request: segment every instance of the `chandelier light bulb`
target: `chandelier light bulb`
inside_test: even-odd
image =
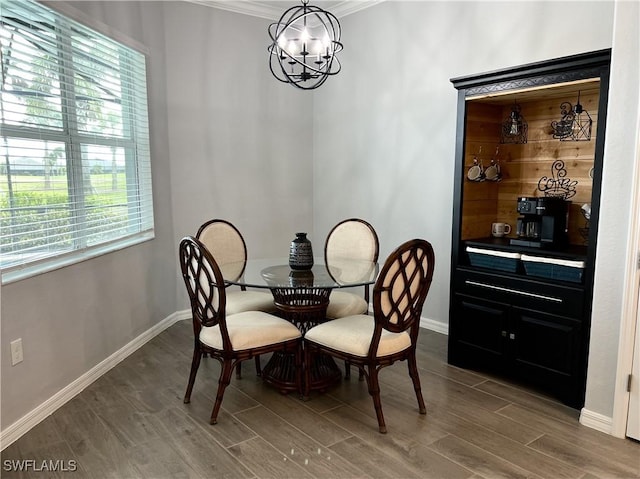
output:
[[[309,33],[306,27],[302,30],[300,37],[300,38],[303,43],[307,43],[310,37]]]
[[[331,41],[327,32],[326,31],[322,41],[322,44],[325,55],[325,57],[327,60],[330,56],[332,52],[332,46]]]
[[[516,118],[512,118],[511,126],[510,131],[510,135],[518,135],[519,133],[519,126],[518,121]]]
[[[581,120],[580,115],[577,115],[572,125],[572,134],[577,138],[581,131]]]
[[[319,41],[315,41],[314,44],[313,52],[316,57],[316,64],[320,65],[323,63],[322,59],[322,55],[324,51],[324,49],[323,44]]]
[[[296,51],[297,49],[295,40],[290,40],[288,44],[287,51],[288,52],[290,56],[295,56],[297,52]]]
[[[287,39],[284,33],[282,33],[278,38],[278,45],[281,50],[285,50],[287,45]]]

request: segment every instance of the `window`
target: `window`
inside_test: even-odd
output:
[[[4,282],[68,264],[153,237],[153,220],[145,61],[144,55],[61,15],[44,6],[29,0],[0,1],[1,90],[0,95],[0,266]]]

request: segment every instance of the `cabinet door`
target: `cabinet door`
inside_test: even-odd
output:
[[[502,369],[504,365],[505,339],[507,335],[507,326],[509,305],[462,294],[456,294],[454,299],[452,329],[450,333],[454,342],[450,346],[450,360],[459,366],[488,367]]]
[[[557,396],[569,405],[580,404],[584,391],[584,380],[581,366],[582,362],[581,337],[581,322],[560,316],[514,307],[511,316],[512,321],[508,349],[513,361],[514,372],[528,382],[535,384]]]

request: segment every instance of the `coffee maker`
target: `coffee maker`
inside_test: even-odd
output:
[[[549,249],[563,245],[567,242],[567,237],[569,202],[557,197],[520,197],[517,201],[517,211],[521,215],[517,220],[517,238],[510,239],[510,244],[538,248],[545,248]]]

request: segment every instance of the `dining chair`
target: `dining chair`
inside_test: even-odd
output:
[[[335,225],[329,233],[326,239],[324,253],[326,266],[342,259],[360,259],[375,263],[378,259],[379,251],[379,243],[377,234],[372,225],[362,219],[351,218],[342,221]],[[363,296],[351,292],[332,290],[330,300],[327,310],[326,317],[331,320],[358,314],[368,314],[370,291],[369,285],[365,285]],[[350,365],[345,361],[345,378],[350,378]],[[360,379],[364,378],[361,373]]]
[[[391,253],[381,270],[373,289],[373,322],[370,316],[360,314],[329,321],[311,328],[304,336],[304,350],[305,362],[309,364],[314,354],[325,353],[337,358],[345,360],[358,367],[365,375],[369,393],[373,399],[380,432],[386,434],[386,427],[382,410],[378,377],[380,369],[401,360],[407,360],[409,373],[413,383],[420,414],[427,414],[422,394],[416,360],[416,349],[421,312],[431,284],[434,267],[434,252],[430,243],[421,239],[415,239],[404,243]],[[304,397],[309,398],[309,390],[305,385]],[[305,372],[305,380],[308,385],[308,372]]]
[[[239,230],[231,222],[221,219],[212,219],[201,225],[197,232],[196,236],[208,249],[221,267],[232,264],[238,267],[234,270],[225,267],[225,276],[234,276],[225,279],[236,279],[244,273],[247,257],[247,250],[245,241]],[[245,311],[259,311],[274,313],[276,308],[272,294],[258,291],[247,290],[243,285],[240,290],[228,290],[226,312],[230,315]],[[256,355],[255,360],[257,376],[261,375],[260,357]],[[241,377],[241,366],[239,363],[236,369],[237,376]]]
[[[217,424],[217,418],[226,388],[230,383],[233,370],[239,362],[262,354],[280,351],[294,354],[294,361],[298,384],[301,384],[302,374],[301,332],[293,324],[279,317],[260,311],[245,311],[234,314],[227,314],[226,287],[220,268],[204,244],[194,237],[189,236],[182,239],[179,248],[179,255],[182,274],[190,299],[194,336],[194,349],[188,384],[184,399],[185,404],[190,403],[191,395],[197,372],[203,355],[207,354],[221,362],[221,369],[215,401],[210,420],[211,424]]]

